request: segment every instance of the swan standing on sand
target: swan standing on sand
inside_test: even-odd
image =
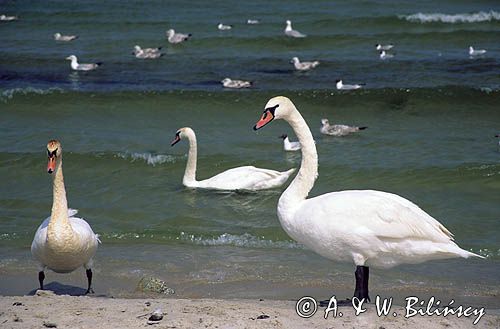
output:
[[[279,137],[283,139],[283,149],[286,151],[297,151],[301,149],[300,143],[298,142],[291,142],[288,137],[287,134],[284,134]]]
[[[180,33],[176,33],[174,29],[170,29],[166,31],[167,38],[169,43],[174,44],[182,43],[183,42],[188,40],[192,35],[191,33],[187,34]]]
[[[293,57],[291,61],[291,63],[293,63],[296,70],[303,71],[307,71],[312,69],[319,65],[320,63],[319,61],[305,62],[300,62],[299,58],[297,57]]]
[[[43,269],[48,268],[57,273],[68,273],[73,271],[82,266],[86,269],[86,273],[88,281],[88,288],[86,293],[94,293],[91,287],[92,279],[92,258],[95,254],[99,243],[98,235],[94,233],[88,223],[81,218],[73,217],[78,211],[68,208],[62,168],[62,151],[61,144],[55,140],[50,140],[47,146],[48,158],[48,165],[47,170],[49,174],[53,174],[53,202],[51,216],[44,220],[36,232],[31,247],[31,252],[35,260],[39,261],[39,277],[40,289],[44,289],[43,282],[45,277]]]
[[[284,172],[259,168],[252,166],[246,166],[229,169],[208,179],[200,181],[196,181],[197,151],[197,145],[196,136],[193,130],[189,126],[178,130],[171,144],[172,147],[183,138],[187,138],[189,142],[189,150],[187,163],[183,179],[183,185],[192,188],[199,188],[234,191],[235,190],[260,190],[278,187],[284,184],[295,170],[294,168]]]
[[[99,62],[100,63],[83,64],[79,64],[75,55],[70,55],[70,56],[65,59],[67,60],[71,60],[71,68],[76,71],[89,71],[97,69],[97,67],[101,66],[103,64]]]
[[[323,134],[334,136],[345,136],[351,133],[357,132],[364,129],[369,128],[365,126],[363,127],[351,126],[340,124],[329,125],[329,120],[325,118],[324,117],[321,121],[322,126],[319,131]]]
[[[290,37],[299,38],[303,38],[308,36],[292,28],[292,24],[290,20],[286,20],[286,27],[284,31],[284,34]]]
[[[335,261],[353,262],[356,266],[355,276],[356,282],[354,297],[370,301],[368,290],[369,266],[388,268],[401,264],[414,264],[430,260],[463,257],[480,256],[462,249],[454,243],[452,235],[444,226],[413,203],[395,194],[371,190],[357,190],[334,192],[307,199],[318,175],[318,156],[311,132],[307,124],[292,102],[286,97],[279,96],[270,99],[260,120],[254,125],[254,130],[260,129],[274,119],[283,119],[291,125],[301,145],[302,159],[298,174],[280,197],[277,207],[278,218],[284,230],[295,240],[311,249],[322,256]]]

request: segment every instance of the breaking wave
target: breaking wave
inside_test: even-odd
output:
[[[466,14],[457,14],[449,15],[451,14],[433,13],[418,13],[410,15],[401,15],[397,17],[404,19],[411,22],[426,23],[438,22],[445,23],[472,23],[483,22],[496,21],[500,20],[500,13],[493,11],[485,12],[481,11],[476,13]]]

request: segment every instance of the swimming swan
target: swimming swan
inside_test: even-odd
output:
[[[197,147],[196,135],[190,127],[186,127],[178,130],[171,144],[172,147],[183,138],[187,138],[189,142],[189,150],[187,163],[183,180],[183,185],[187,187],[223,190],[259,190],[277,187],[283,185],[295,170],[294,168],[284,172],[259,168],[252,166],[246,166],[234,168],[227,170],[210,178],[200,181],[196,181]]]
[[[311,132],[307,124],[292,102],[286,97],[278,96],[269,100],[261,119],[254,125],[254,130],[260,129],[274,119],[283,119],[291,125],[301,145],[302,159],[301,166],[298,173],[287,189],[283,192],[278,202],[277,209],[278,218],[284,230],[295,240],[303,244],[322,256],[335,261],[353,262],[356,266],[355,276],[356,282],[354,297],[369,301],[368,286],[369,266],[387,268],[406,263],[418,263],[430,260],[463,257],[480,256],[462,249],[454,243],[452,234],[441,224],[413,203],[395,194],[371,190],[353,190],[334,192],[307,199],[308,194],[312,188],[318,175],[318,156]]]
[[[95,254],[99,243],[98,235],[94,233],[88,223],[81,218],[73,217],[78,211],[73,209],[68,209],[62,167],[62,151],[61,144],[55,140],[50,140],[47,146],[48,158],[48,165],[47,170],[49,174],[53,174],[53,202],[51,216],[44,220],[36,232],[31,247],[31,252],[34,258],[39,264],[39,277],[40,289],[43,290],[44,270],[46,267],[57,273],[69,273],[82,266],[86,269],[86,273],[88,281],[88,288],[86,293],[94,293],[91,286],[92,278],[92,258]]]

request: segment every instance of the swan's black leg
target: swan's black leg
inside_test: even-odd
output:
[[[87,277],[88,281],[88,288],[86,292],[86,294],[93,293],[94,293],[93,289],[91,288],[92,278],[92,273],[91,269],[87,269],[86,272]]]
[[[44,271],[39,271],[38,275],[38,279],[40,284],[40,290],[41,290],[45,289],[43,287],[43,282],[45,278]]]
[[[354,293],[354,297],[356,297],[360,300],[365,298],[365,301],[370,302],[369,294],[368,293],[369,271],[369,267],[365,266],[357,266],[355,272],[356,284]]]

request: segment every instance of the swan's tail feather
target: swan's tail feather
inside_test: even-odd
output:
[[[473,257],[477,257],[480,258],[485,259],[485,257],[472,252],[467,251],[465,250],[461,250],[463,251],[461,256],[465,258]]]

